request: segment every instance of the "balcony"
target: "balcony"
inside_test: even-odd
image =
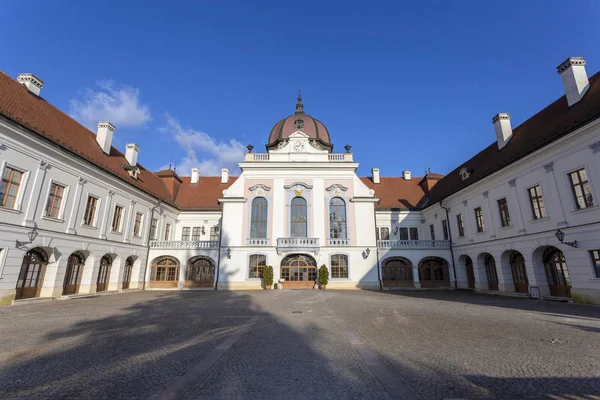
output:
[[[317,252],[320,247],[318,238],[277,238],[277,252],[279,253],[283,252],[298,251],[302,251]]]
[[[329,238],[328,241],[328,246],[334,247],[337,246],[350,246],[350,239],[346,238],[342,239],[343,238]]]
[[[378,248],[383,249],[437,249],[444,250],[450,248],[450,241],[446,240],[378,240],[377,243]]]
[[[150,248],[157,249],[217,249],[219,246],[219,240],[211,241],[192,241],[174,240],[172,241],[150,241]]]
[[[247,238],[246,245],[249,246],[256,246],[260,247],[269,246],[270,244],[270,239],[266,238]]]
[[[288,153],[282,154],[272,153],[274,154],[266,153],[245,153],[244,161],[249,162],[283,161],[289,161],[290,154],[291,155],[296,157],[297,153]],[[306,161],[318,161],[341,162],[353,162],[353,153],[326,153],[324,154],[309,154]]]

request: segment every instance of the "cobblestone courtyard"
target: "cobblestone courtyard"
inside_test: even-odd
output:
[[[495,398],[600,399],[600,308],[560,303],[453,292],[386,293],[362,291],[305,291],[233,292],[194,291],[180,292],[139,292],[39,304],[0,308],[0,399],[119,399],[331,398]]]

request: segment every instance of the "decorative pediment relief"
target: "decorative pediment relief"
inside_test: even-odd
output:
[[[271,187],[269,187],[263,184],[257,184],[250,187],[249,190],[253,192],[257,190],[257,189],[261,189],[265,191],[270,191],[271,189]]]
[[[296,182],[290,185],[286,185],[285,184],[284,189],[288,190],[292,190],[295,192],[295,196],[301,197],[304,191],[305,190],[309,190],[313,188],[313,186],[311,185],[306,184],[302,182]]]
[[[327,191],[334,194],[335,196],[339,196],[342,192],[344,192],[348,190],[348,188],[340,184],[333,184],[325,189]]]

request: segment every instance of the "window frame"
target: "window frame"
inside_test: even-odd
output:
[[[150,234],[150,240],[157,240],[157,232],[158,222],[158,218],[153,218],[151,219]]]
[[[267,260],[267,254],[261,253],[253,253],[248,255],[248,271],[247,280],[259,280],[263,278],[263,274],[264,268],[268,265]],[[256,261],[256,265],[253,265],[253,257]],[[264,258],[264,265],[261,265],[262,258]],[[252,276],[253,270],[256,276]]]
[[[580,168],[575,170],[567,173],[568,180],[571,187],[571,191],[573,195],[573,199],[575,204],[576,210],[581,210],[589,208],[594,206],[592,187],[591,186],[588,172],[584,166]],[[582,193],[581,197],[584,203],[583,206],[580,206],[579,199],[576,190],[577,187],[579,187]],[[579,181],[578,183],[575,183],[573,179],[573,174],[576,174]],[[586,177],[585,181],[581,181],[581,172],[583,171]],[[586,185],[589,191],[589,199],[586,195],[584,189]]]
[[[113,216],[111,226],[111,232],[116,233],[122,233],[123,214],[124,214],[125,207],[119,204],[115,204],[115,207],[113,211]],[[115,228],[115,218],[117,214],[117,210],[118,208],[121,210],[119,216],[118,225],[116,231]]]
[[[409,236],[410,240],[419,240],[419,231],[418,227],[409,227]],[[414,236],[413,234],[414,232]]]
[[[12,165],[6,163],[2,169],[0,176],[0,186],[2,186],[5,180],[4,175],[8,169],[12,170],[9,175],[9,179],[3,196],[0,200],[0,207],[8,209],[17,210],[20,205],[20,197],[22,190],[21,190],[26,182],[25,176],[27,172],[23,170]],[[14,201],[11,206],[7,206],[6,201],[9,196],[9,192],[12,185],[13,187],[12,177],[15,171],[21,174],[18,185],[16,183],[17,189],[14,196]]]
[[[191,232],[191,240],[193,241],[197,241],[201,240],[201,227],[192,227]]]
[[[409,230],[408,227],[398,227],[398,234],[399,240],[410,240]],[[404,235],[403,233],[404,231]]]
[[[170,235],[171,225],[170,223],[166,223],[165,226],[165,230],[164,239],[165,241],[169,241]]]
[[[380,240],[390,240],[390,231],[389,227],[380,227],[380,234],[379,236]],[[384,232],[386,233],[384,236]]]
[[[430,224],[430,236],[432,241],[434,241],[436,240],[435,235],[435,228],[434,224]]]
[[[543,193],[540,183],[532,186],[527,188],[527,192],[532,214],[533,220],[539,220],[547,217],[547,215]],[[531,191],[537,188],[536,192],[539,192],[539,194],[536,193],[536,197],[533,197]],[[535,206],[537,204],[540,216],[536,216],[536,210]]]
[[[457,224],[459,237],[463,237],[465,236],[464,223],[464,219],[462,213],[460,213],[456,215],[457,220]]]
[[[268,239],[268,222],[269,204],[267,198],[263,196],[258,196],[253,198],[251,203],[250,210],[250,238],[255,239]],[[261,204],[258,203],[260,200]],[[264,231],[264,236],[263,233],[263,229]]]
[[[211,226],[210,228],[209,235],[210,233],[209,240],[212,241],[219,241],[219,226],[217,225],[213,225],[215,226]]]
[[[484,233],[485,231],[485,227],[484,223],[482,207],[477,207],[473,209],[475,210],[474,211],[476,223],[477,233]]]
[[[497,199],[497,203],[500,217],[501,226],[504,227],[510,227],[511,225],[510,212],[508,206],[507,198],[505,197]]]
[[[442,220],[442,227],[444,240],[449,240],[449,228],[447,219],[443,219],[445,220]]]
[[[49,181],[48,191],[46,197],[46,204],[44,208],[42,216],[46,218],[57,220],[62,220],[64,213],[64,207],[65,203],[68,193],[68,186],[53,180]],[[52,186],[63,188],[62,193],[58,202],[58,208],[54,207],[56,199],[56,189],[53,193]],[[48,206],[50,202],[52,196],[52,202],[50,208],[51,210],[55,209],[57,210],[56,217],[48,213]]]
[[[592,262],[592,266],[594,274],[596,279],[600,279],[600,249],[591,249],[593,250],[589,250],[589,252]]]
[[[97,221],[97,217],[100,207],[101,198],[92,194],[88,193],[87,195],[86,204],[84,208],[84,214],[82,224],[82,226],[89,227],[96,227]],[[95,200],[93,209],[93,213],[90,213],[88,207],[90,204],[90,198]],[[88,218],[91,218],[91,221],[88,222]]]
[[[134,222],[133,232],[133,236],[137,238],[141,238],[141,234],[143,229],[143,220],[144,216],[143,213],[137,212],[136,211]],[[138,221],[138,216],[140,217]]]
[[[349,260],[350,258],[348,254],[344,253],[336,253],[330,255],[329,259],[330,263],[330,269],[331,279],[349,279]],[[341,272],[344,266],[341,263],[334,267],[334,257],[337,257],[337,260],[345,259],[345,276],[341,276]]]
[[[190,241],[191,227],[187,226],[188,227],[182,227],[181,237],[181,241]]]
[[[348,239],[347,224],[348,224],[347,215],[347,205],[346,200],[339,196],[335,196],[330,199],[328,204],[329,214],[329,239]],[[341,201],[341,204],[331,204],[337,200]],[[334,225],[337,225],[338,229],[334,235]],[[341,214],[343,214],[343,218],[341,219],[336,218]],[[332,209],[336,209],[336,214],[332,213]]]

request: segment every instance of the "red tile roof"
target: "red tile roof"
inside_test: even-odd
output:
[[[96,141],[96,135],[42,98],[32,94],[26,88],[4,73],[0,71],[0,115],[30,130],[35,134],[48,140],[128,183],[159,199],[173,205],[173,200],[159,177],[138,164],[140,171],[137,179],[133,179],[123,167],[128,164],[123,154],[113,147],[108,155],[104,153]]]
[[[220,210],[220,206],[218,199],[223,197],[222,191],[228,188],[236,181],[237,177],[229,177],[228,184],[221,184],[221,176],[213,177],[208,177],[204,176],[199,178],[198,184],[191,184],[191,177],[180,177],[182,183],[177,194],[176,204],[180,209],[188,211],[195,210]]]
[[[478,181],[538,150],[556,140],[600,117],[600,72],[589,78],[589,90],[579,102],[570,107],[564,95],[517,127],[513,129],[513,136],[504,148],[499,151],[495,142],[467,161],[459,166],[439,181],[431,191],[431,197],[428,205],[432,205]],[[471,171],[470,177],[463,181],[459,172],[464,167]],[[493,132],[491,125],[489,132]]]
[[[375,205],[376,210],[411,210],[418,209],[425,200],[425,193],[419,184],[423,177],[414,177],[410,180],[406,180],[401,177],[380,177],[380,184],[375,184],[370,177],[361,177],[360,179],[370,188],[375,189],[375,196],[380,199]],[[441,176],[436,174],[429,174],[437,177]]]

